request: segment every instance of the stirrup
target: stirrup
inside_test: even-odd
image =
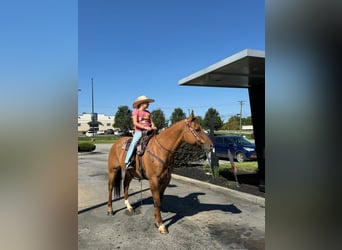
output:
[[[130,162],[126,164],[126,170],[130,170],[135,168],[131,165],[133,163],[131,162]]]

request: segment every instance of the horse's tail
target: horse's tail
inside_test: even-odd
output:
[[[122,172],[121,167],[119,167],[116,174],[114,182],[114,196],[115,198],[119,198],[121,193],[122,176]]]

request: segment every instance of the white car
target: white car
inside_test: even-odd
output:
[[[123,131],[115,131],[114,134],[115,135],[121,136],[125,134],[124,133]]]
[[[93,131],[88,131],[84,134],[88,137],[92,137],[93,135]],[[96,135],[96,132],[94,132],[94,135]]]

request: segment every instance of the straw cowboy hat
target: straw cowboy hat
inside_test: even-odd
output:
[[[154,99],[149,98],[145,96],[140,96],[134,101],[133,106],[133,108],[138,108],[138,106],[142,103],[151,103],[155,101]]]

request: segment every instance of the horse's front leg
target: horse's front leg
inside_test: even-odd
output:
[[[162,221],[160,209],[161,207],[161,203],[159,185],[158,179],[157,177],[153,177],[149,179],[149,182],[153,200],[154,202],[154,208],[155,224],[158,228],[159,232],[164,234],[168,233],[168,231]]]
[[[128,197],[129,196],[128,193],[129,185],[132,179],[132,176],[129,174],[125,174],[124,183],[124,203],[129,213],[131,213],[133,210],[133,208],[130,203]]]
[[[167,174],[161,181],[160,188],[160,192],[159,190],[160,196],[160,198],[161,202],[162,202],[164,194],[165,191],[170,182],[171,178],[171,174]]]

